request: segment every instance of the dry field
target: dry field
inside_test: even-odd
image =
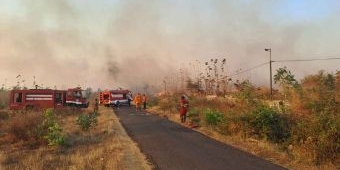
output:
[[[137,170],[148,170],[153,168],[148,162],[137,146],[128,136],[110,108],[100,107],[97,126],[87,132],[83,132],[76,124],[76,119],[79,113],[72,114],[59,114],[60,123],[66,136],[65,144],[61,146],[53,146],[41,145],[32,147],[25,144],[26,141],[19,141],[13,142],[7,130],[13,115],[11,113],[9,118],[0,120],[1,129],[0,130],[0,170],[13,170],[32,169],[36,170],[45,169],[65,169],[84,170],[113,169],[126,170],[130,169]],[[19,117],[21,113],[16,113]]]

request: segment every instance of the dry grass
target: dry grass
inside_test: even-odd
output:
[[[0,142],[0,170],[33,169],[70,169],[79,170],[84,169],[88,170],[107,169],[124,169],[136,169],[145,170],[152,169],[151,165],[147,162],[145,157],[133,141],[128,136],[119,122],[116,116],[112,114],[112,110],[108,108],[100,108],[100,113],[98,117],[98,125],[93,129],[88,132],[83,132],[76,126],[75,121],[78,115],[76,112],[74,115],[68,113],[64,115],[59,116],[63,130],[67,134],[67,138],[65,146],[57,147],[40,146],[40,148],[36,149],[15,148],[15,144]],[[6,140],[6,135],[0,136],[0,141]]]

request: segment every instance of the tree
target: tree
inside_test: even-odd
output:
[[[293,87],[297,87],[299,85],[297,80],[295,79],[293,74],[288,70],[287,69],[285,66],[284,68],[280,68],[276,71],[278,72],[274,75],[274,82],[275,84],[279,82],[281,86],[282,85],[288,85]]]

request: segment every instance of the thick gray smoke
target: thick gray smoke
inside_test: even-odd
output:
[[[340,42],[340,22],[338,16],[340,12],[336,7],[340,5],[337,1],[330,0],[324,1],[304,1],[291,5],[284,1],[265,1],[261,0],[223,1],[215,0],[211,1],[153,0],[148,1],[132,0],[99,1],[59,0],[8,0],[1,2],[0,13],[0,81],[7,79],[6,86],[12,86],[16,84],[16,75],[21,74],[21,80],[25,79],[25,86],[32,87],[34,75],[38,84],[45,86],[70,87],[79,85],[83,87],[106,88],[126,87],[135,90],[140,90],[161,85],[164,77],[178,74],[179,68],[190,68],[187,63],[198,60],[204,62],[212,58],[227,58],[227,71],[231,74],[240,69],[245,69],[269,61],[269,55],[263,48],[272,48],[272,60],[321,58],[340,54],[338,46]],[[285,65],[300,77],[324,69],[332,71],[339,69],[339,61],[330,61],[295,63],[274,63],[274,69]],[[268,65],[240,75],[240,78],[248,78],[258,83],[268,83]]]

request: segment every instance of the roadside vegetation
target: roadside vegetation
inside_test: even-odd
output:
[[[48,109],[44,111],[16,111],[0,110],[0,169],[15,169],[94,169],[141,169],[139,170],[151,169],[151,167],[136,145],[128,136],[110,108],[100,108],[98,113],[92,113],[90,108],[86,110],[74,108],[67,108],[58,110]]]
[[[286,68],[281,68],[276,71],[274,78],[274,82],[279,86],[279,90],[274,90],[273,101],[268,95],[270,90],[262,87],[257,87],[249,81],[220,81],[225,84],[222,90],[211,87],[211,84],[202,84],[198,78],[196,83],[189,77],[185,91],[168,91],[161,94],[151,101],[151,112],[160,114],[175,121],[179,122],[178,108],[180,96],[184,94],[188,95],[190,106],[188,126],[193,127],[199,127],[196,130],[216,139],[233,145],[237,147],[285,166],[294,169],[340,169],[340,71],[334,74],[321,71],[316,74],[307,76],[300,81],[296,80],[293,74]],[[230,90],[224,90],[231,86],[235,86]],[[223,87],[219,83],[218,87]]]

